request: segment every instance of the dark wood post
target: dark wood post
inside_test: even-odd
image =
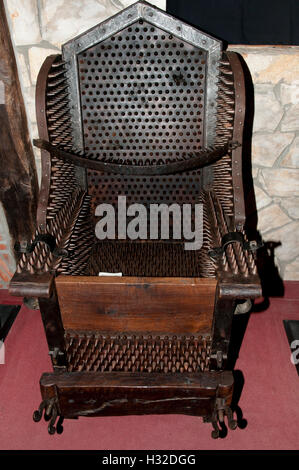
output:
[[[20,242],[30,240],[35,228],[35,223],[38,189],[37,176],[33,151],[29,136],[26,113],[18,75],[15,57],[8,26],[3,1],[0,0],[0,201],[2,202],[13,244],[16,240]]]

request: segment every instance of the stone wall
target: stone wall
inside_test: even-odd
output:
[[[255,111],[253,127],[252,156],[252,165],[256,200],[258,212],[258,228],[266,241],[274,241],[282,243],[275,251],[277,264],[282,278],[292,280],[299,279],[299,47],[291,46],[231,46],[230,49],[240,53],[243,57],[250,71],[254,85],[255,99]]]
[[[282,241],[282,245],[276,251],[276,260],[282,276],[286,279],[299,279],[299,243],[297,236],[299,221],[299,149],[299,47],[273,47],[235,46],[230,48],[242,54],[251,72],[255,90],[255,111],[253,145],[253,173],[258,211],[258,227],[266,240]],[[81,33],[133,3],[133,0],[5,0],[9,24],[14,45],[32,138],[37,137],[37,130],[34,101],[36,78],[41,65],[47,55],[59,52],[61,44]],[[0,211],[0,288],[6,285],[9,277],[14,268],[14,263],[9,247],[8,235],[3,216]],[[166,0],[152,0],[150,3],[165,9]],[[40,152],[35,149],[37,170],[40,177]]]

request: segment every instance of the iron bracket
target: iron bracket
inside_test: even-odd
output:
[[[65,354],[61,351],[60,351],[58,347],[54,347],[54,349],[49,351],[49,355],[54,359],[55,359],[59,356],[63,356]]]
[[[244,236],[241,232],[234,231],[236,232],[229,232],[225,234],[222,238],[222,243],[220,247],[216,247],[208,251],[208,253],[211,258],[217,258],[221,257],[224,252],[227,245],[234,243],[240,243],[244,250],[255,251],[263,246],[263,242],[254,240],[250,241],[245,241]]]
[[[38,234],[35,238],[32,243],[24,241],[20,242],[16,242],[14,246],[14,250],[18,253],[32,253],[34,250],[37,244],[41,242],[47,244],[54,256],[61,257],[65,257],[69,255],[68,251],[64,249],[58,249],[56,245],[56,240],[54,236],[50,234],[44,233],[46,234]]]

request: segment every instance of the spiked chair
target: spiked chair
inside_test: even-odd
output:
[[[138,2],[62,46],[62,55],[50,55],[41,67],[36,88],[36,110],[40,138],[34,142],[42,151],[42,179],[37,217],[38,225],[31,243],[21,249],[20,260],[10,285],[10,293],[38,299],[54,371],[42,375],[40,382],[42,401],[33,418],[38,422],[44,413],[50,434],[60,430],[62,418],[138,414],[186,414],[200,416],[212,425],[212,438],[218,438],[221,427],[236,428],[231,405],[234,382],[232,371],[227,369],[233,314],[249,310],[250,300],[262,295],[255,263],[256,241],[248,241],[244,229],[245,218],[242,178],[242,139],[245,108],[244,76],[240,62],[236,53],[223,51],[221,42],[144,2]],[[95,208],[104,203],[117,207],[119,196],[126,196],[126,204],[191,206],[203,205],[203,236],[201,249],[185,250],[186,237],[130,239],[124,230],[114,239],[99,239],[94,232],[99,219]],[[169,223],[178,224],[174,214]],[[99,272],[114,274],[110,276],[99,276]]]

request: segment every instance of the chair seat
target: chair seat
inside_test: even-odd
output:
[[[203,277],[203,273],[201,259],[203,249],[199,250],[184,250],[184,242],[172,241],[129,241],[109,240],[98,242],[94,247],[91,255],[88,270],[88,275],[97,275],[101,272],[120,273],[124,276],[180,277]],[[207,270],[205,265],[205,272]]]

